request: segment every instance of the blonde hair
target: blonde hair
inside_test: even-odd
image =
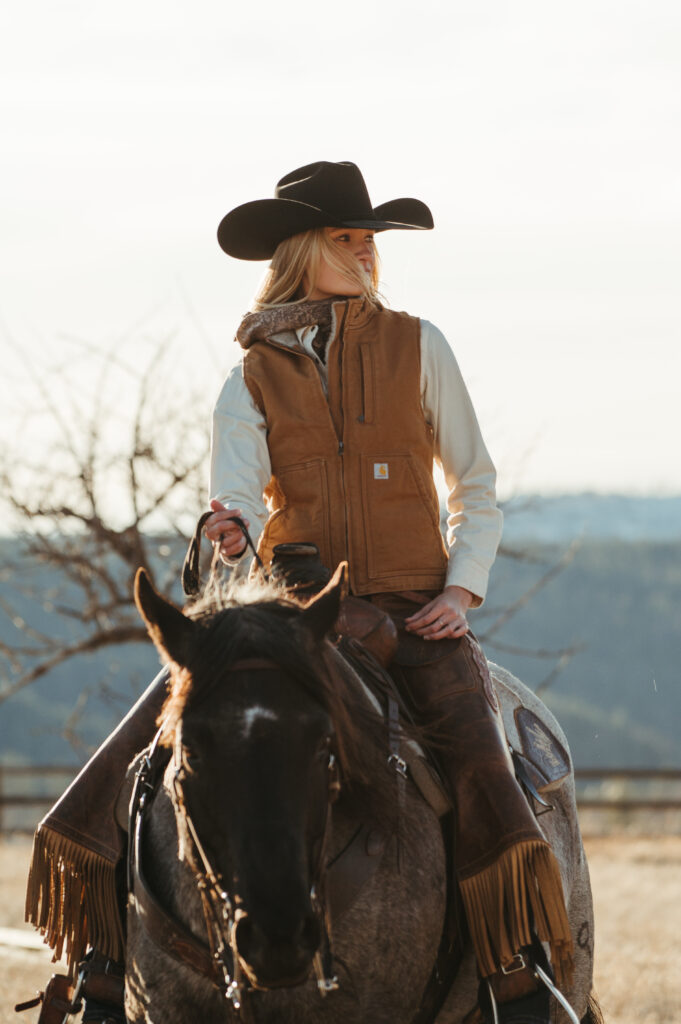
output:
[[[322,259],[335,271],[357,285],[357,294],[373,302],[378,303],[379,262],[377,253],[370,278],[365,273],[357,259],[351,254],[333,242],[325,228],[316,228],[293,236],[281,242],[275,251],[263,282],[254,300],[253,307],[255,311],[293,302],[307,302],[314,289]],[[303,280],[306,273],[308,277],[308,288],[304,294]]]

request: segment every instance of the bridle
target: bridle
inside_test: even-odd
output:
[[[250,1001],[244,998],[246,993],[260,990],[245,974],[237,952],[235,899],[220,873],[214,868],[202,842],[186,801],[183,785],[182,729],[177,728],[172,756],[172,787],[177,810],[185,821],[189,840],[187,856],[200,896],[207,937],[207,951],[211,963],[207,966],[194,949],[187,949],[189,937],[187,933],[167,951],[186,963],[208,975],[247,1024],[254,1020]],[[310,900],[320,926],[321,941],[313,962],[320,994],[324,996],[338,988],[338,980],[334,973],[330,937],[330,924],[325,895],[325,879],[332,805],[339,796],[341,788],[337,760],[328,737],[327,780],[320,813],[321,833],[311,858]],[[131,863],[128,875],[128,889],[137,895],[136,890],[145,886],[141,873],[141,844],[143,815],[154,787],[150,778],[153,774],[153,761],[162,729],[158,731],[149,753],[145,756],[136,777],[131,806],[130,834],[136,838],[131,844]],[[232,664],[228,671],[255,670],[281,670],[281,666],[269,659],[245,658]],[[155,942],[166,929],[156,928]],[[173,920],[172,924],[184,931],[183,926]],[[159,907],[166,920],[171,916]],[[146,890],[143,894],[148,903],[150,896]]]
[[[173,788],[176,804],[186,823],[190,841],[189,860],[196,879],[202,905],[212,963],[215,967],[216,980],[225,997],[244,1015],[243,992],[256,990],[244,973],[238,957],[235,938],[236,926],[234,900],[220,874],[215,871],[202,844],[185,799],[182,784],[182,756],[181,731],[178,727],[175,734]],[[313,961],[319,991],[323,996],[338,988],[338,980],[334,974],[330,938],[330,923],[324,889],[331,807],[340,794],[340,779],[337,760],[328,741],[327,780],[321,837],[311,868],[310,902],[320,924],[321,942]],[[199,556],[203,529],[212,512],[207,510],[199,519],[184,562],[182,573],[183,591],[189,596],[197,595],[199,588]],[[230,671],[249,669],[281,670],[281,666],[269,659],[247,658],[231,664]],[[251,548],[257,567],[264,579],[269,578],[244,521],[237,516],[232,521],[242,531],[247,546]],[[211,566],[211,577],[216,573],[219,554],[215,546]]]

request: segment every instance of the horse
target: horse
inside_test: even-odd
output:
[[[211,594],[185,613],[156,593],[143,569],[136,576],[135,601],[162,659],[171,665],[171,685],[157,742],[167,752],[155,787],[138,771],[146,812],[137,821],[134,846],[139,863],[128,900],[125,1009],[129,1024],[172,1022],[176,1024],[344,1024],[409,1024],[416,1019],[441,944],[447,899],[447,856],[440,819],[387,752],[385,724],[355,673],[348,669],[329,635],[338,616],[345,583],[343,566],[315,599],[302,606],[271,585],[244,584]],[[594,1024],[602,1020],[592,991],[593,915],[587,867],[577,821],[572,774],[550,793],[553,811],[538,818],[560,864],[575,949],[574,979],[566,996],[578,1017],[571,1017],[557,1004],[554,1021]],[[515,708],[522,705],[538,715],[567,750],[566,739],[545,706],[511,674],[491,666],[510,741],[517,741]],[[437,1015],[437,1024],[461,1024],[474,1018],[478,986],[473,952],[466,948],[455,981]],[[371,869],[345,906],[334,910],[333,867],[359,837],[371,854]],[[152,928],[143,883],[144,878],[161,908],[161,923]]]

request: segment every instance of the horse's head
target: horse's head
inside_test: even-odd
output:
[[[203,872],[201,848],[234,907],[227,938],[253,985],[267,988],[300,983],[307,975],[320,942],[319,920],[310,893],[318,877],[335,777],[334,757],[349,722],[348,712],[321,666],[323,640],[336,620],[345,583],[344,565],[321,594],[304,608],[267,590],[250,598],[223,598],[186,615],[155,592],[143,570],[138,573],[135,591],[137,605],[161,657],[171,663],[171,690],[163,712],[165,742],[172,747],[176,785],[176,813],[181,851],[196,872]]]

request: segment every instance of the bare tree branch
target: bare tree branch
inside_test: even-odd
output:
[[[522,549],[509,547],[502,543],[498,552],[498,556],[506,558],[513,561],[537,565],[542,564],[546,561],[544,554],[532,551],[527,548]]]
[[[516,656],[550,660],[558,658],[563,659],[567,654],[571,657],[582,652],[586,649],[585,645],[575,645],[567,648],[557,649],[527,648],[514,645],[494,640],[488,640],[488,646],[499,652],[509,654]]]
[[[0,692],[0,704],[62,663],[81,654],[91,653],[108,646],[113,646],[133,642],[145,642],[149,639],[146,630],[143,626],[120,626],[107,631],[100,631],[83,641],[73,644],[64,646],[50,658],[46,658],[13,683],[5,686]]]
[[[495,621],[480,635],[481,642],[487,642],[523,608],[567,566],[574,558],[581,545],[581,541],[574,541],[557,561],[526,591],[497,617]]]
[[[0,498],[22,529],[11,557],[0,568],[0,624],[6,628],[0,641],[0,704],[51,672],[82,657],[123,644],[146,642],[146,633],[132,606],[132,581],[139,565],[151,572],[160,591],[170,597],[179,575],[179,551],[204,506],[209,414],[206,399],[189,393],[185,376],[178,382],[171,338],[165,337],[141,350],[137,340],[127,348],[123,341],[104,353],[83,339],[71,339],[76,356],[52,368],[50,375],[35,370],[31,376],[38,401],[23,401],[16,446],[0,450]],[[503,653],[556,662],[538,689],[547,690],[582,646],[528,648],[501,640],[500,633],[569,563],[579,547],[575,543],[508,607],[483,610],[479,623],[490,622],[478,635],[486,645]],[[78,731],[89,699],[112,700],[111,691],[100,678],[83,692],[61,732],[76,750],[84,750]],[[499,556],[527,566],[545,566],[545,553],[503,545]],[[28,445],[26,437],[40,439]]]
[[[550,688],[561,673],[563,672],[570,662],[575,652],[570,651],[566,651],[561,657],[556,665],[553,669],[538,685],[535,689],[535,693],[539,696]]]
[[[132,352],[122,343],[104,353],[81,339],[74,339],[75,357],[45,372],[32,372],[31,385],[39,400],[23,402],[16,446],[6,446],[0,453],[0,498],[21,528],[12,552],[0,568],[0,612],[6,624],[0,639],[0,704],[63,665],[107,648],[147,641],[147,634],[132,605],[132,583],[137,567],[144,566],[156,579],[158,588],[169,597],[177,583],[183,544],[202,510],[208,449],[209,409],[205,400],[187,392],[187,374],[177,381],[177,360],[167,337],[142,349],[137,338]],[[69,742],[79,750],[77,732],[87,701],[83,697],[65,727]]]

